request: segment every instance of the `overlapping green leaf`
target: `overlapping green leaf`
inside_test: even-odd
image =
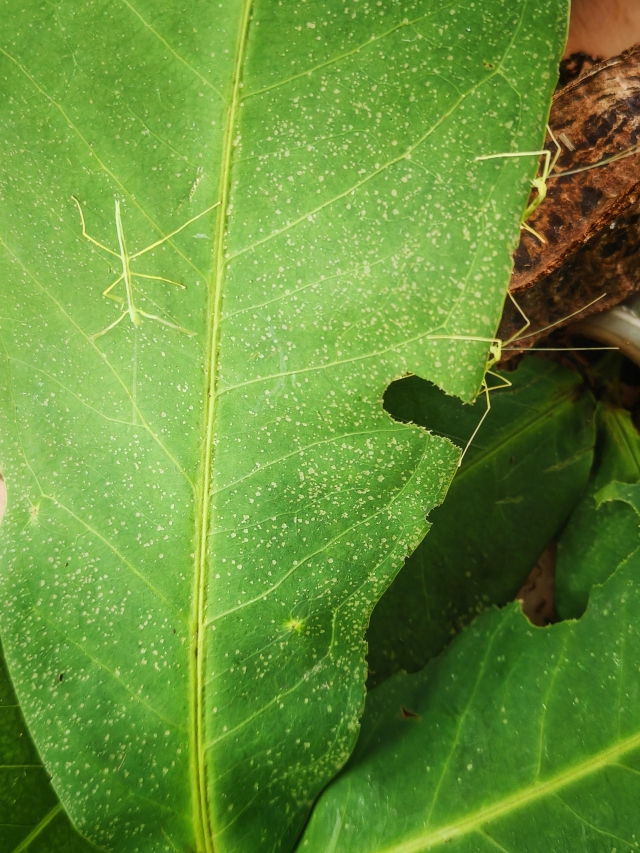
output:
[[[366,4],[245,2],[21,3],[5,0],[0,18],[0,72],[3,78],[0,243],[2,269],[2,459],[11,504],[4,526],[1,600],[7,660],[29,727],[64,805],[84,834],[112,851],[224,853],[290,848],[315,795],[350,753],[364,696],[364,629],[372,606],[425,530],[424,514],[441,498],[455,468],[457,451],[444,440],[389,419],[379,403],[388,383],[410,371],[470,400],[479,389],[487,343],[449,338],[493,335],[535,158],[475,162],[477,154],[536,148],[540,142],[566,19],[565,3],[524,1],[475,4],[419,0]]]
[[[543,628],[532,628],[515,603],[502,610],[487,610],[455,640],[449,649],[418,675],[397,674],[369,694],[358,747],[348,767],[320,798],[299,848],[300,853],[424,853],[435,849],[453,853],[493,853],[497,850],[533,853],[636,850],[640,829],[640,668],[640,551],[635,551],[603,586],[594,589],[584,617]]]
[[[494,393],[491,413],[466,456],[442,506],[432,513],[433,528],[405,565],[374,610],[368,632],[371,681],[377,684],[398,668],[414,672],[445,647],[455,633],[489,604],[503,604],[513,599],[536,560],[566,520],[584,489],[592,462],[594,438],[594,403],[578,374],[534,358],[526,360],[510,377],[514,387]],[[396,416],[467,442],[485,402],[482,397],[472,409],[460,414],[451,399],[439,400],[433,388],[417,379],[398,382],[387,405]]]
[[[596,466],[585,493],[558,543],[555,594],[556,609],[561,618],[577,618],[585,611],[592,585],[605,581],[615,566],[637,548],[640,543],[640,519],[632,503],[621,489],[623,484],[635,484],[640,478],[640,439],[628,411],[602,402],[598,408],[598,449]]]

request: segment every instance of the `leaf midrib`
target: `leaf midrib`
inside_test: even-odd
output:
[[[593,757],[562,772],[544,782],[537,782],[500,801],[481,809],[474,814],[429,833],[417,835],[407,841],[380,849],[377,853],[421,853],[443,843],[477,830],[490,822],[523,808],[539,799],[554,794],[558,791],[610,765],[615,764],[616,760],[640,746],[640,731],[634,735],[598,753]]]
[[[241,79],[253,0],[243,0],[233,71],[231,100],[227,108],[220,176],[219,194],[220,210],[216,223],[213,264],[213,275],[208,292],[204,395],[206,406],[201,449],[201,463],[196,500],[195,557],[193,617],[191,652],[191,739],[192,795],[194,815],[194,831],[197,847],[208,853],[214,853],[213,834],[208,800],[205,756],[206,752],[205,709],[205,624],[208,557],[208,539],[213,500],[211,484],[213,465],[213,440],[217,406],[218,351],[220,335],[222,294],[226,262],[224,250],[227,230],[234,133],[240,101]]]

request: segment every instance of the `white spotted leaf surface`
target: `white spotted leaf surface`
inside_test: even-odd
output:
[[[475,161],[479,154],[536,149],[540,145],[566,26],[566,3],[524,1],[468,3],[421,0],[342,3],[262,0],[21,3],[4,0],[0,17],[0,122],[1,460],[10,499],[3,527],[0,597],[5,655],[26,720],[60,800],[80,832],[104,849],[123,853],[233,853],[292,849],[316,795],[349,757],[364,699],[366,624],[374,604],[426,531],[425,514],[444,497],[459,453],[448,441],[391,419],[381,407],[385,387],[410,371],[469,401],[477,393],[509,277],[511,259],[537,158]]]

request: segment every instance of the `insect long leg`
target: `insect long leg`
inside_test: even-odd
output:
[[[190,337],[193,337],[196,333],[156,315],[153,315],[145,312],[140,309],[136,309],[137,313],[148,319],[154,320],[168,327],[182,332],[186,334]]]
[[[496,390],[512,387],[512,382],[502,375],[496,373],[489,369],[485,374],[482,385],[482,392],[484,392],[486,399],[486,409],[475,428],[472,434],[466,444],[458,462],[458,467],[460,467],[467,452],[481,428],[491,409],[490,392]],[[489,387],[486,377],[490,375],[500,380],[503,384]]]
[[[507,345],[519,340],[525,340],[531,337],[537,336],[543,332],[547,331],[562,323],[563,323],[584,311],[606,296],[606,292],[599,296],[585,305],[568,315],[528,334],[524,335],[520,333],[505,342],[503,349],[507,349],[506,343]],[[526,316],[514,298],[512,297],[513,302],[518,308],[523,316]],[[511,350],[518,350],[523,349],[516,347],[508,347]]]
[[[558,178],[573,175],[585,171],[591,170],[634,155],[640,153],[640,145],[636,145],[624,151],[595,163],[579,167],[561,172],[555,175],[550,175],[549,178]]]
[[[123,280],[123,275],[120,275],[116,280],[103,291],[103,296],[117,302],[122,305],[125,301],[120,297],[111,295],[110,292],[119,282]]]
[[[530,327],[531,322],[511,292],[507,289],[507,294],[513,304],[521,316],[524,321],[523,326],[519,328],[517,332],[508,339],[503,342],[502,349],[507,348],[512,343],[517,340],[527,337],[528,336],[522,334]]]
[[[118,318],[118,319],[101,331],[90,336],[90,340],[94,341],[98,338],[102,336],[114,328],[127,316],[128,312],[123,312]]]
[[[479,431],[491,408],[489,389],[485,379],[483,381],[483,391],[486,397],[486,409],[475,428],[472,434],[468,440],[458,461],[458,469],[462,464],[463,460],[468,450]]]
[[[221,202],[216,202],[216,203],[190,219],[178,228],[159,240],[139,251],[129,256],[129,260],[136,258],[156,248],[177,234],[193,222],[197,220],[218,206]]]
[[[144,274],[132,272],[130,276],[135,277],[161,281],[172,284],[182,289],[186,289],[185,285],[181,283],[164,277],[153,275]]]
[[[491,391],[498,390],[513,387],[513,383],[506,377],[491,370],[487,370],[486,374],[500,380],[502,384],[496,386],[492,386],[487,390]]]
[[[511,152],[499,153],[484,155],[479,155],[474,158],[475,161],[482,161],[503,158],[516,158],[530,156],[534,156],[541,157],[549,152],[545,149],[540,150],[520,152]]]
[[[492,344],[496,343],[498,339],[492,338],[475,336],[453,335],[426,335],[424,339],[427,340],[449,340],[471,342],[478,342]]]
[[[77,207],[80,216],[83,236],[92,243],[103,250],[119,258],[121,257],[118,253],[101,243],[87,233],[83,212],[79,201],[73,196],[71,196]]]
[[[538,239],[541,243],[545,244],[549,243],[548,242],[545,237],[538,232],[525,221],[522,221],[520,227],[530,233]]]

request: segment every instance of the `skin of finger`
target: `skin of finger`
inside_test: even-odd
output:
[[[602,59],[606,59],[616,55],[640,40],[640,3],[636,0],[572,0],[568,41],[564,56],[579,52]]]

